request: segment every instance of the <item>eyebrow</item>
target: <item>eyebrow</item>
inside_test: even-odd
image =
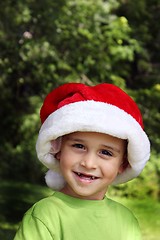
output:
[[[74,138],[69,136],[68,135],[67,140],[71,141],[80,142],[84,142],[86,141],[82,139]]]
[[[115,147],[109,146],[111,145],[101,144],[101,146],[116,152],[120,153],[120,149],[119,149]],[[77,138],[73,138],[69,136],[68,135],[67,140],[72,141],[83,143],[87,142],[86,141],[82,139]]]
[[[108,145],[102,144],[102,146],[106,147],[106,148],[116,152],[120,153],[120,149],[119,149],[115,147],[110,146]]]

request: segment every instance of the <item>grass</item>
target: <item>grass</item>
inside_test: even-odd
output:
[[[0,195],[0,239],[7,240],[12,240],[14,236],[19,223],[21,220],[24,213],[29,208],[37,201],[42,198],[46,197],[53,192],[47,188],[42,186],[25,183],[1,182],[0,189],[1,194]],[[152,199],[142,199],[144,200],[112,197],[114,199],[123,204],[132,210],[139,221],[142,232],[143,240],[160,240],[160,203]]]

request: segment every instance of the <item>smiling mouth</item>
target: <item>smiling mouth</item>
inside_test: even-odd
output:
[[[86,180],[94,180],[98,179],[98,177],[91,175],[86,174],[78,172],[73,172],[80,178]]]

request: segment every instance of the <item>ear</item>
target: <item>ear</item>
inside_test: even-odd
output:
[[[118,172],[119,174],[123,173],[126,169],[126,167],[127,169],[130,165],[128,161],[127,154],[125,154],[123,160],[123,161],[120,166]]]
[[[60,161],[61,152],[59,150],[59,152],[55,154],[55,158],[59,161]]]
[[[59,152],[60,151],[62,138],[60,137],[54,140],[51,140],[51,148],[50,152],[53,154],[55,154]]]

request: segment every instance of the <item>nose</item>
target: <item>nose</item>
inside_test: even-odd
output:
[[[96,169],[97,167],[97,158],[95,154],[93,153],[85,153],[87,154],[83,155],[82,159],[80,164],[82,164],[80,165],[88,169]]]

